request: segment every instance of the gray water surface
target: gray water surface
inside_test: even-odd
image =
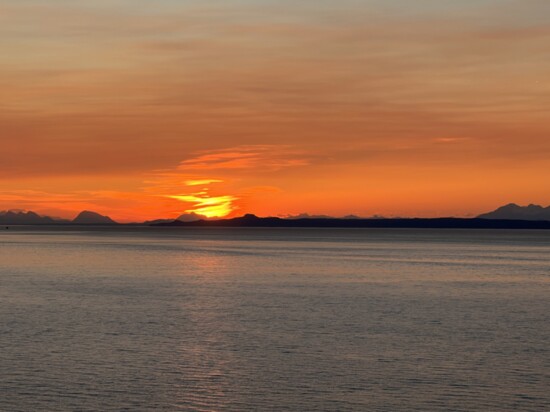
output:
[[[319,411],[550,411],[550,232],[471,230],[210,229],[152,228],[99,229],[21,228],[0,231],[0,411],[255,411],[260,410]]]

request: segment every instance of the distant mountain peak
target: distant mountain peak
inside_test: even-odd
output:
[[[208,220],[207,216],[192,212],[190,213],[184,213],[175,219],[181,221],[185,222],[189,222],[201,220]]]
[[[72,221],[73,224],[94,225],[112,225],[117,223],[109,217],[100,214],[92,211],[85,210],[85,211],[80,212],[78,216]]]
[[[502,206],[493,211],[478,216],[478,218],[485,219],[521,220],[540,221],[550,221],[550,206],[545,208],[539,205],[534,204],[530,204],[527,206],[521,206],[514,203],[511,203],[504,206]]]

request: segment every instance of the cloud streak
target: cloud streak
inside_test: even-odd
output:
[[[216,171],[241,170],[252,169],[274,171],[289,167],[306,166],[308,163],[305,158],[298,157],[296,153],[292,151],[290,147],[283,147],[275,145],[251,145],[249,146],[242,146],[211,152],[207,152],[190,159],[182,161],[178,167],[178,171],[187,172]]]

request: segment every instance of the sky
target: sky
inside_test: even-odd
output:
[[[0,9],[0,209],[24,209],[61,217],[73,217],[82,209],[94,210],[124,222],[177,216],[193,212],[215,217],[250,214],[280,216],[301,214],[409,216],[473,216],[510,202],[550,205],[550,2],[546,0],[143,0],[3,0]]]

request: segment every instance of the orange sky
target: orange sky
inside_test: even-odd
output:
[[[550,2],[542,0],[340,0],[290,1],[260,0],[188,1],[102,0],[79,2],[64,0],[6,0],[0,6],[0,140],[3,158],[0,164],[0,209],[24,209],[70,218],[83,209],[91,209],[122,221],[169,218],[194,210],[213,215],[253,213],[264,215],[312,214],[410,216],[475,215],[509,202],[550,204],[550,25]]]

